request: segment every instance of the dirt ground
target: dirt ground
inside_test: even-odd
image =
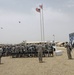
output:
[[[67,56],[66,49],[62,47],[60,48],[61,47],[57,47],[58,50],[62,50],[63,51],[63,55],[59,56],[54,55],[54,57],[44,57],[43,60],[44,62],[43,63],[39,63],[38,58],[16,58],[6,57],[2,57],[2,64],[0,64],[0,75],[74,75],[74,50],[72,51],[72,55],[73,59],[72,60],[68,60]]]

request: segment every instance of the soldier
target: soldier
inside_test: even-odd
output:
[[[53,57],[54,56],[53,53],[54,49],[51,43],[50,44],[48,50],[49,51],[48,58],[50,54],[51,56],[51,53]]]
[[[15,55],[15,46],[13,46],[11,50],[12,59]]]
[[[0,47],[0,65],[1,63],[1,59],[3,51],[2,47],[1,49]]]
[[[40,63],[44,62],[42,60],[43,52],[41,42],[38,46],[38,53],[39,63]]]
[[[72,49],[69,43],[67,41],[66,45],[67,51],[68,59],[72,59],[72,57],[71,53]]]

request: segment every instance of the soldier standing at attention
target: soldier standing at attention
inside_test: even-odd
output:
[[[42,44],[40,43],[38,46],[38,53],[39,63],[40,63],[44,62],[42,60],[43,52],[42,48]]]
[[[3,51],[2,47],[1,49],[0,47],[0,65],[1,63],[1,59]]]
[[[72,57],[71,53],[72,49],[69,43],[67,41],[66,46],[67,51],[68,59],[72,59]]]

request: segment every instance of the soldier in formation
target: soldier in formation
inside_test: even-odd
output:
[[[0,65],[1,63],[1,59],[3,51],[2,47],[1,49],[0,47]]]

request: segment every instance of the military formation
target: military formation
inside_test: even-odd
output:
[[[12,56],[12,58],[23,57],[38,57],[40,50],[40,45],[42,48],[42,55],[43,57],[47,56],[50,57],[48,56],[53,56],[54,52],[53,54],[54,50],[53,46],[49,44],[49,45],[45,43],[41,44],[33,44],[19,45],[5,45],[1,47],[3,49],[2,56]]]
[[[1,63],[1,57],[7,56],[11,56],[13,58],[26,57],[38,57],[40,63],[44,61],[43,60],[42,58],[44,57],[48,57],[52,56],[53,58],[54,54],[54,51],[57,49],[54,48],[52,43],[40,43],[36,44],[29,44],[21,45],[23,44],[13,45],[4,45],[0,46],[0,65]],[[66,43],[65,48],[66,46],[67,51],[68,59],[72,59],[72,55],[71,54],[72,48],[69,43]]]

